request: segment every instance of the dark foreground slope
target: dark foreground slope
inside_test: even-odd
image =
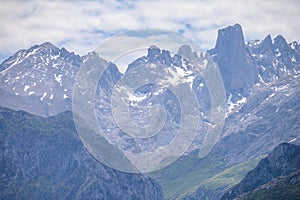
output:
[[[300,163],[300,147],[292,144],[287,143],[283,143],[276,147],[267,157],[263,159],[258,163],[257,167],[248,173],[240,183],[235,186],[222,197],[222,200],[229,200],[234,199],[239,196],[240,199],[257,199],[258,197],[261,199],[277,199],[280,197],[277,195],[286,196],[281,199],[297,199],[296,197],[300,198],[300,181],[299,177]],[[245,197],[240,197],[245,193],[251,193],[243,196]],[[252,191],[257,190],[254,192]]]
[[[96,160],[86,151],[78,137],[73,121],[72,116],[70,112],[63,113],[53,117],[48,118],[38,117],[27,113],[23,111],[14,111],[0,107],[0,192],[0,199],[110,199],[152,199],[164,199],[159,185],[149,178],[139,174],[134,174],[124,173],[114,170],[103,165]]]
[[[283,200],[281,199],[290,200],[299,200],[300,198],[300,171],[298,171],[286,176],[285,176],[274,179],[266,184],[253,191],[249,193],[244,194],[235,198],[238,200]]]

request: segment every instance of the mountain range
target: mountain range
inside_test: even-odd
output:
[[[238,188],[237,183],[243,184],[243,178],[261,159],[267,155],[278,145],[283,142],[299,144],[300,100],[300,83],[299,79],[300,65],[300,45],[296,42],[288,43],[281,34],[272,39],[270,35],[261,40],[252,40],[246,43],[241,26],[237,24],[218,30],[216,47],[204,53],[195,52],[188,46],[183,44],[175,55],[164,49],[154,46],[149,47],[147,54],[133,61],[129,66],[125,74],[121,73],[116,65],[104,60],[95,51],[81,57],[63,48],[59,49],[49,42],[34,46],[26,50],[20,50],[0,65],[0,74],[1,122],[2,170],[1,175],[6,178],[1,185],[1,193],[3,197],[26,197],[40,185],[44,186],[41,191],[49,191],[49,198],[58,193],[60,198],[75,198],[74,193],[79,200],[85,194],[93,195],[92,191],[100,185],[105,185],[95,192],[95,198],[109,199],[111,197],[102,195],[112,195],[114,199],[162,199],[162,192],[165,199],[220,199],[228,190]],[[93,159],[80,143],[69,112],[72,108],[72,95],[74,82],[81,65],[94,60],[101,66],[108,66],[97,87],[96,116],[109,141],[116,144],[121,149],[135,153],[148,152],[165,145],[174,137],[180,121],[180,104],[170,90],[149,84],[139,88],[132,94],[125,96],[131,115],[136,122],[143,126],[152,121],[148,114],[152,104],[159,104],[165,107],[167,112],[167,120],[163,129],[156,135],[148,139],[133,138],[122,131],[114,121],[111,105],[112,92],[117,84],[122,78],[138,69],[142,65],[161,64],[167,67],[163,77],[169,80],[179,80],[177,84],[188,83],[196,95],[199,107],[201,121],[194,142],[186,153],[173,164],[159,171],[149,174],[153,179],[138,175],[131,175],[112,170]],[[226,119],[220,138],[210,154],[203,158],[198,157],[206,130],[215,124],[211,120],[211,101],[208,86],[201,75],[193,70],[195,66],[208,62],[210,56],[218,67],[223,80],[226,96]],[[91,188],[84,188],[84,180],[91,184]],[[57,149],[57,154],[53,154],[46,149]],[[44,173],[40,165],[49,165]],[[63,175],[67,171],[76,172],[76,176],[71,174]],[[102,174],[108,174],[109,180],[101,178]],[[42,194],[37,192],[32,194],[37,198]],[[75,188],[81,188],[77,193],[71,192]],[[164,188],[162,189],[152,180],[154,179]],[[139,179],[140,187],[133,182]],[[72,149],[65,148],[65,141]],[[138,188],[148,192],[140,193]],[[78,183],[72,179],[79,177]],[[123,198],[117,194],[126,194]],[[23,110],[27,113],[13,110]],[[66,155],[61,158],[56,155]],[[13,127],[20,122],[20,126]],[[24,151],[24,155],[17,153]],[[54,174],[49,178],[47,174]],[[68,189],[68,182],[72,183]],[[100,177],[96,176],[99,170]],[[264,184],[272,180],[268,179]],[[60,192],[60,188],[66,192]],[[50,181],[49,185],[44,183]],[[58,125],[59,130],[55,130]]]

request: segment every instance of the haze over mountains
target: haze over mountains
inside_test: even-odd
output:
[[[67,121],[70,127],[63,127],[62,132],[66,131],[73,127],[71,135],[75,135],[71,146],[77,149],[72,158],[66,163],[64,158],[55,158],[58,160],[31,160],[40,164],[50,163],[49,170],[58,176],[56,181],[51,187],[62,185],[67,188],[65,180],[73,181],[71,175],[64,179],[61,170],[72,171],[75,166],[80,167],[87,160],[91,160],[90,155],[81,148],[69,113],[58,114],[72,109],[72,94],[75,77],[81,65],[94,59],[98,60],[100,64],[108,67],[100,81],[97,89],[96,114],[109,140],[124,150],[136,153],[147,152],[167,144],[174,136],[180,121],[180,106],[176,98],[170,91],[150,84],[140,88],[134,93],[124,97],[128,103],[133,118],[143,126],[152,121],[147,113],[152,105],[157,104],[163,105],[167,111],[167,121],[164,128],[155,136],[150,139],[135,139],[122,132],[114,121],[110,102],[112,92],[118,81],[128,73],[133,71],[141,65],[161,64],[166,67],[164,78],[176,81],[176,84],[188,83],[196,95],[200,110],[201,123],[194,142],[186,154],[172,165],[151,175],[161,184],[166,199],[219,199],[229,189],[240,181],[247,172],[253,168],[258,161],[280,143],[285,142],[299,144],[300,113],[300,45],[296,42],[289,43],[280,35],[272,39],[270,35],[261,40],[255,40],[245,43],[241,26],[236,24],[218,31],[218,37],[215,48],[201,54],[194,52],[190,47],[183,44],[176,55],[172,55],[169,51],[155,46],[149,47],[148,54],[132,62],[124,74],[120,73],[116,65],[104,60],[94,52],[81,56],[68,52],[65,48],[60,49],[48,42],[34,46],[27,50],[21,50],[0,64],[0,105],[13,110],[23,110],[32,114],[51,118],[42,118],[25,113],[12,111],[2,107],[2,150],[3,176],[7,176],[0,189],[9,197],[13,197],[17,190],[29,182],[36,181],[36,176],[41,178],[32,184],[34,189],[45,180],[52,181],[51,177],[45,178],[46,174],[33,164],[22,166],[22,158],[17,158],[16,151],[22,151],[22,140],[26,145],[43,146],[42,142],[30,138],[34,134],[51,141],[49,148],[55,148],[58,142],[51,134],[59,134],[51,131],[44,136],[35,128],[56,128],[58,120]],[[208,127],[216,125],[210,120],[211,99],[207,85],[203,78],[194,68],[198,63],[202,66],[209,61],[209,56],[217,63],[224,82],[226,97],[226,121],[220,139],[210,154],[201,160],[197,157]],[[106,185],[95,197],[108,198],[108,196],[101,196],[102,192],[111,190],[115,199],[127,199],[117,195],[120,193],[127,194],[134,199],[162,199],[162,192],[159,186],[141,175],[135,175],[134,179],[141,179],[142,190],[150,191],[141,195],[129,176],[120,173],[120,177],[127,176],[116,182],[124,189],[115,192],[116,185],[112,184],[119,174],[94,160],[89,162],[95,164],[95,169],[104,168],[106,172],[100,171],[100,175],[108,173],[111,178]],[[10,115],[22,120],[32,119],[34,132],[23,127],[12,131],[5,124],[19,123],[13,119],[9,120]],[[46,151],[44,155],[40,155],[44,148],[24,148],[24,154],[40,156],[44,158],[51,155]],[[84,173],[78,169],[81,178],[80,183],[90,179],[94,171]],[[18,178],[23,179],[22,174],[30,172],[30,176],[17,184],[13,174]],[[73,150],[63,148],[58,154],[72,154]],[[14,134],[23,132],[20,130],[27,130],[28,138]],[[20,197],[28,195],[26,186]],[[79,147],[82,157],[78,158],[77,152]],[[62,162],[62,166],[55,166],[54,162]],[[93,183],[98,184],[100,179],[94,178]],[[219,179],[225,175],[233,179]],[[49,197],[59,191],[55,189]],[[74,187],[84,187],[74,183]],[[66,139],[62,135],[62,143]]]

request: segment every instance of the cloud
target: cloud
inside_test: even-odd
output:
[[[108,39],[103,42],[102,44],[97,47],[96,51],[101,57],[105,59],[114,62],[120,69],[122,73],[131,62],[137,58],[147,54],[147,51],[150,46],[154,45],[162,49],[166,49],[172,53],[177,53],[178,49],[182,44],[186,44],[192,47],[193,51],[203,52],[203,49],[194,41],[187,37],[185,37],[181,34],[177,32],[172,31],[168,31],[164,29],[148,29],[139,29],[137,30],[124,32]]]
[[[0,52],[3,54],[11,54],[22,48],[28,48],[33,45],[49,41],[60,47],[64,46],[69,50],[78,53],[82,55],[93,50],[106,39],[109,37],[127,30],[137,29],[150,27],[167,29],[180,32],[196,41],[205,49],[209,49],[214,47],[217,35],[217,30],[236,23],[240,23],[243,28],[246,40],[255,39],[261,39],[270,33],[274,38],[277,34],[281,34],[290,42],[295,40],[300,41],[298,21],[300,14],[298,10],[300,4],[298,0],[290,1],[269,0],[262,2],[257,0],[251,1],[237,1],[233,0],[223,1],[196,0],[182,1],[161,1],[157,0],[151,1],[60,1],[44,0],[46,1],[1,1],[0,10],[1,29],[0,36],[1,40],[0,45]]]

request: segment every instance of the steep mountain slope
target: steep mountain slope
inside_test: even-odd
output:
[[[36,45],[27,50],[21,50],[3,62],[0,66],[0,77],[1,105],[16,110],[25,110],[31,113],[43,116],[51,116],[64,111],[71,109],[71,102],[72,90],[76,74],[82,62],[81,57],[69,52],[64,48],[60,49],[54,46],[53,44],[47,42],[40,45]]]
[[[218,31],[218,37],[216,45],[214,49],[209,51],[210,53],[218,64],[227,91],[236,94],[240,93],[240,94],[246,96],[249,90],[254,83],[258,82],[257,71],[256,63],[254,61],[252,57],[248,54],[243,35],[241,26],[238,24],[225,28]]]
[[[136,153],[153,151],[159,147],[167,145],[174,137],[179,128],[181,115],[179,101],[175,95],[168,87],[171,85],[175,88],[179,84],[189,84],[190,88],[193,89],[198,98],[199,105],[201,113],[201,118],[208,120],[209,116],[210,102],[210,98],[207,86],[197,71],[193,69],[193,66],[179,54],[171,55],[169,51],[160,49],[154,45],[148,48],[148,54],[130,63],[125,74],[118,75],[116,67],[113,73],[109,73],[110,67],[104,74],[99,83],[96,96],[97,98],[96,103],[97,115],[99,122],[105,133],[112,143],[116,144],[121,148]],[[112,91],[116,89],[115,85],[122,79],[128,80],[125,84],[116,88],[121,89],[125,86],[131,85],[134,92],[127,92],[123,94],[122,98],[126,101],[130,115],[137,124],[144,126],[151,124],[150,111],[151,107],[158,104],[165,108],[167,112],[167,119],[162,130],[152,137],[146,138],[134,138],[122,131],[118,126],[113,115],[111,102],[112,96]],[[135,89],[137,79],[146,80],[151,77],[159,77],[161,78],[157,84],[149,83]],[[198,131],[204,133],[209,123],[202,123]],[[198,140],[203,139],[203,135],[199,134]],[[133,78],[134,74],[141,74]],[[126,115],[124,115],[125,120],[128,120]],[[111,80],[107,85],[107,79]],[[206,58],[202,58],[203,62]]]
[[[151,179],[139,174],[130,174],[117,171],[105,166],[92,157],[83,146],[76,132],[71,113],[67,112],[48,118],[34,116],[23,111],[14,111],[0,107],[0,172],[1,179],[0,184],[0,198],[3,199],[142,199],[163,199],[161,188]]]
[[[296,171],[300,171],[300,147],[287,143],[283,143],[278,146],[271,152],[269,156],[261,160],[255,168],[247,174],[239,184],[235,186],[222,197],[222,200],[226,200],[233,199],[239,195],[245,193],[250,192],[276,178],[280,176],[287,176]]]
[[[239,182],[247,172],[253,168],[257,162],[263,155],[267,154],[277,145],[282,142],[292,142],[296,144],[300,144],[299,139],[300,104],[296,103],[300,101],[300,80],[289,76],[280,80],[278,85],[287,86],[276,91],[274,91],[272,84],[263,90],[257,91],[255,96],[249,98],[240,111],[232,114],[226,119],[223,138],[218,142],[212,152],[205,159],[200,159],[194,155],[190,155],[182,158],[171,166],[154,175],[166,190],[165,195],[171,199],[176,198],[180,199],[186,196],[186,199],[204,199],[207,197],[213,199],[217,199],[221,197],[223,193],[235,184]],[[221,181],[217,181],[216,177],[224,176],[225,173],[227,178],[225,178]],[[252,106],[252,110],[242,111]],[[172,174],[176,174],[175,178]]]

